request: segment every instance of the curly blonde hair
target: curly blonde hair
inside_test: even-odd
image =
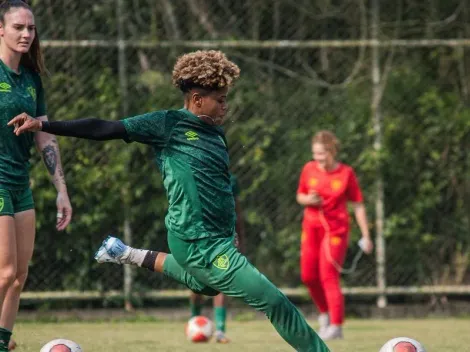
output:
[[[178,58],[173,70],[172,80],[174,85],[182,91],[186,93],[193,88],[201,88],[211,90],[217,90],[226,87],[231,86],[235,80],[239,78],[240,70],[236,64],[227,59],[226,55],[220,51],[211,50],[207,51],[198,51],[186,54]]]

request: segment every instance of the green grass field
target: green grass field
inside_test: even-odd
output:
[[[85,352],[104,352],[195,351],[202,351],[206,352],[217,351],[231,352],[238,351],[249,352],[270,351],[293,351],[278,336],[268,321],[229,322],[228,332],[233,342],[227,345],[218,345],[214,343],[192,344],[185,340],[183,329],[184,322],[173,322],[103,323],[34,323],[30,322],[18,323],[15,329],[15,337],[19,343],[18,352],[38,352],[41,346],[51,339],[61,337],[75,340],[81,344]],[[470,321],[466,319],[431,319],[413,320],[349,320],[345,332],[345,340],[330,342],[329,347],[334,352],[377,352],[382,344],[390,338],[405,335],[418,339],[424,344],[428,352],[439,351],[456,351],[463,352],[470,351]]]

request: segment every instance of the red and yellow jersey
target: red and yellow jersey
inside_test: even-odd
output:
[[[347,208],[347,202],[363,202],[363,197],[354,171],[350,166],[340,163],[336,169],[332,171],[326,171],[320,168],[317,162],[311,161],[304,166],[301,174],[297,191],[298,194],[309,194],[309,192],[314,191],[320,195],[323,201],[321,206],[306,206],[304,210],[304,223],[309,226],[320,227],[324,227],[321,217],[322,212],[329,228],[330,234],[348,233],[349,229],[349,216]]]

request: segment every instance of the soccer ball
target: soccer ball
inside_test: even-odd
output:
[[[41,348],[40,352],[83,352],[82,348],[76,343],[70,340],[64,339],[56,339],[49,342]]]
[[[212,337],[214,326],[211,320],[204,316],[196,316],[191,318],[186,325],[185,332],[187,337],[189,341],[194,342],[206,342]]]
[[[381,348],[379,352],[426,352],[423,346],[417,341],[413,339],[405,337],[399,337],[390,340]]]

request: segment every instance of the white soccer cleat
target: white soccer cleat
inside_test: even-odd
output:
[[[99,263],[107,263],[107,262],[119,264],[127,264],[126,260],[131,252],[131,248],[123,243],[120,239],[116,238],[117,237],[108,236],[103,242],[101,246],[95,254],[94,259]]]
[[[329,314],[327,313],[320,313],[318,317],[319,329],[318,333],[320,336],[324,334],[326,334],[328,328],[330,324]]]
[[[230,339],[224,334],[226,333],[220,330],[218,330],[214,333],[215,341],[218,343],[222,344],[226,344],[230,342]]]
[[[330,340],[343,339],[343,334],[342,327],[340,326],[334,325],[330,325],[324,332],[324,333],[318,335],[324,340]]]

